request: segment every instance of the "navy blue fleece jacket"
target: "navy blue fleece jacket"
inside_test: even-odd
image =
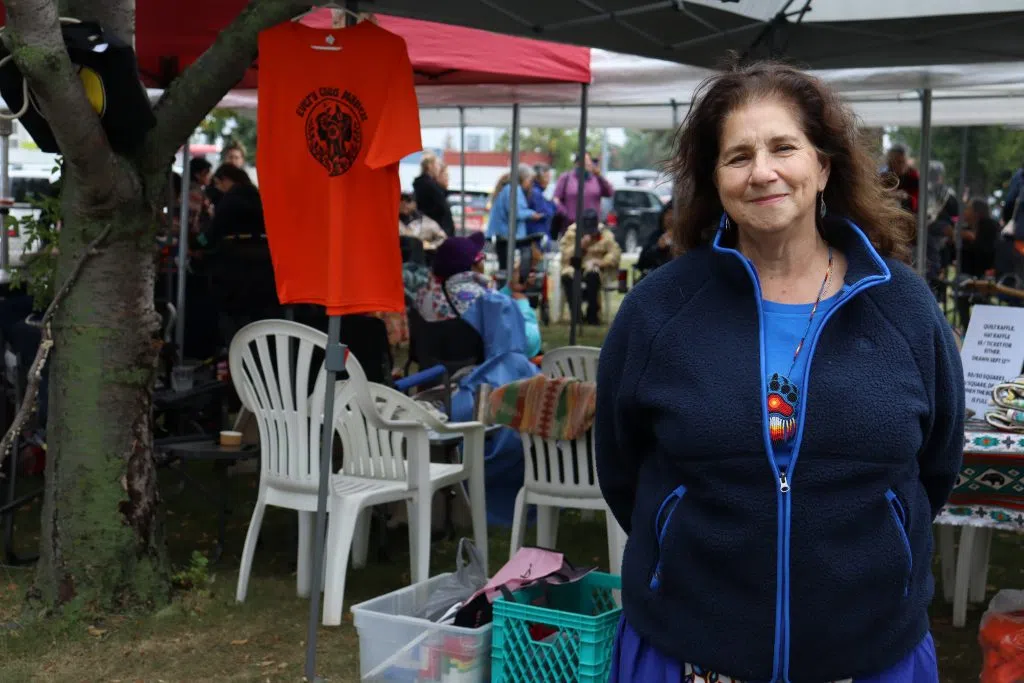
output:
[[[818,335],[809,340],[805,399],[792,460],[784,481],[773,459],[766,424],[760,287],[751,263],[727,245],[730,236],[720,232],[713,246],[693,250],[651,273],[626,298],[605,341],[600,358],[595,426],[599,482],[612,512],[629,535],[623,563],[623,605],[628,622],[663,654],[744,680],[811,683],[877,674],[898,662],[918,644],[928,630],[927,607],[933,595],[931,522],[950,493],[962,459],[964,406],[963,374],[952,332],[923,280],[905,265],[879,256],[860,230],[847,221],[829,221],[827,239],[848,257],[848,290],[824,318]]]

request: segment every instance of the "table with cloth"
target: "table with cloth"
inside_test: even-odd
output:
[[[939,539],[938,545],[942,564],[942,580],[945,597],[954,603],[953,626],[964,626],[967,602],[980,602],[984,600],[987,577],[988,557],[992,534],[994,530],[1024,532],[1024,434],[997,431],[985,422],[971,421],[966,424],[963,463],[948,502],[935,520]],[[961,529],[959,551],[954,550],[954,537],[956,529]]]

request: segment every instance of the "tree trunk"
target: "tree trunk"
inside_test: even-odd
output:
[[[130,159],[115,155],[69,58],[61,36],[59,15],[96,20],[129,43],[134,32],[135,0],[4,0],[8,20],[1,36],[63,152],[62,222],[56,290],[76,271],[78,276],[52,318],[53,348],[48,370],[50,383],[46,479],[37,588],[47,607],[71,604],[98,611],[159,604],[169,597],[169,579],[152,453],[151,394],[160,343],[153,338],[160,322],[153,309],[155,230],[166,195],[167,168],[177,149],[253,62],[259,32],[309,7],[308,0],[250,0],[233,22],[221,32],[213,45],[168,87],[155,108],[156,125]],[[106,234],[95,254],[85,255],[88,245]]]
[[[138,190],[133,199],[130,185],[117,194],[124,198],[100,214],[84,200],[82,189],[70,177],[65,179],[58,282],[66,278],[90,241],[109,224],[113,229],[105,242],[89,259],[57,312],[52,326],[54,345],[49,371],[50,382],[48,448],[40,562],[37,571],[37,585],[47,605],[62,605],[71,601],[87,608],[103,610],[160,604],[168,599],[170,582],[158,505],[155,464],[151,456],[150,394],[159,346],[153,335],[160,323],[153,309],[154,268],[153,215]],[[134,179],[130,170],[125,169],[125,185]]]

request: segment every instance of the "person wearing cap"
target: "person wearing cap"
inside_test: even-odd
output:
[[[441,321],[461,317],[473,302],[489,289],[489,281],[483,274],[483,248],[485,240],[483,233],[475,233],[467,237],[449,237],[436,249],[432,269],[432,276],[427,286],[418,292],[416,298],[416,307],[427,322]]]
[[[585,209],[580,222],[582,232],[581,243],[581,259],[583,268],[581,288],[582,299],[587,305],[584,321],[588,324],[598,324],[603,281],[617,273],[621,256],[621,250],[612,231],[601,225],[596,211],[592,209]],[[574,272],[573,259],[575,252],[577,224],[573,223],[566,231],[560,240],[561,262],[561,278],[566,300],[572,301],[572,287]]]

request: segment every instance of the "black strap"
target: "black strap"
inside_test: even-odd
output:
[[[458,310],[454,302],[448,293],[446,284],[447,280],[441,281],[441,289],[444,296],[447,302],[456,316],[460,315]]]

